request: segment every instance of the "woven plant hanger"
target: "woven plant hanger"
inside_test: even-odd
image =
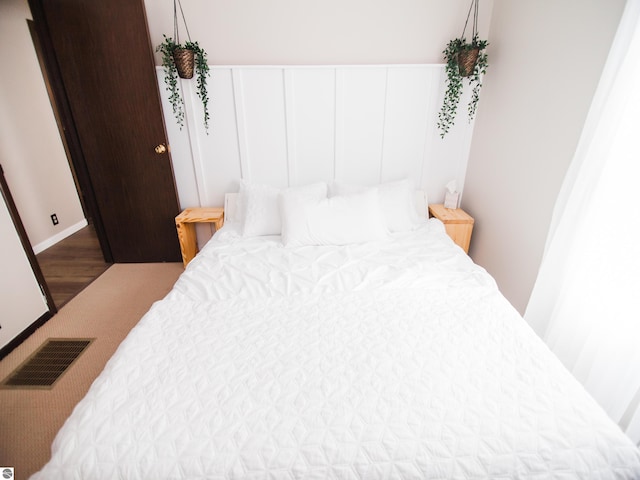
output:
[[[469,48],[461,50],[458,54],[458,65],[460,76],[464,77],[468,77],[473,74],[479,54],[480,49],[476,47],[477,48]],[[471,4],[461,37],[459,38],[463,39],[472,10],[474,10],[474,18],[472,30],[472,40],[477,37],[478,5],[479,0],[472,0]]]
[[[189,79],[193,78],[195,61],[194,51],[190,49],[180,48],[175,48],[172,54],[177,71],[180,78]],[[189,41],[191,43],[191,40],[188,28],[180,0],[174,0],[174,42],[178,45],[180,44],[179,37],[178,25],[177,6],[179,5],[182,18]]]

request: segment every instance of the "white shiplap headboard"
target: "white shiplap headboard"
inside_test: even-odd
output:
[[[446,183],[454,178],[462,191],[473,126],[466,121],[465,97],[461,101],[458,121],[444,140],[440,138],[436,123],[444,91],[444,65],[369,65],[364,66],[211,66],[209,89],[210,128],[207,136],[202,123],[202,106],[196,95],[195,80],[180,80],[186,104],[186,121],[182,131],[178,128],[168,103],[161,66],[157,69],[179,198],[181,206],[223,206],[225,193],[237,191],[239,178],[280,187],[300,185],[321,180],[372,184],[407,177],[412,179],[417,189],[425,190],[431,202],[442,202]]]

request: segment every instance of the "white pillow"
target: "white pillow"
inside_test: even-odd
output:
[[[279,204],[282,223],[282,230],[281,232],[284,243],[284,238],[290,236],[290,231],[296,229],[295,220],[305,216],[304,210],[308,204],[315,204],[322,200],[327,198],[328,190],[327,183],[321,182],[301,187],[291,187],[281,192],[279,198]]]
[[[285,246],[318,245],[343,245],[383,239],[388,235],[381,212],[377,192],[371,189],[362,193],[350,195],[342,195],[329,198],[321,198],[287,192],[283,192],[281,196],[282,220],[282,239]]]
[[[279,188],[266,185],[254,184],[245,181],[241,181],[238,199],[238,206],[240,210],[241,220],[242,225],[241,229],[242,235],[246,237],[268,235],[279,235],[281,232],[281,221],[278,197],[280,192]]]
[[[330,195],[342,195],[362,192],[370,188],[376,189],[379,195],[380,207],[386,223],[388,230],[392,232],[398,232],[412,230],[418,221],[411,184],[407,178],[399,181],[390,182],[371,187],[333,182],[330,191]]]

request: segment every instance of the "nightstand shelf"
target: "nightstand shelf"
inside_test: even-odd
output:
[[[195,223],[213,223],[217,232],[223,226],[224,218],[224,208],[220,207],[195,207],[188,208],[181,212],[175,219],[176,227],[182,255],[183,263],[185,267],[194,258],[198,251],[197,240],[195,229]]]
[[[474,219],[460,208],[454,209],[447,209],[441,204],[429,205],[429,211],[430,215],[441,220],[444,224],[446,232],[453,240],[457,244],[467,253],[469,248],[470,241],[474,223]]]

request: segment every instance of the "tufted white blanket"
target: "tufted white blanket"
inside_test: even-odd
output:
[[[413,232],[395,234],[387,241],[354,246],[283,248],[278,237],[243,239],[225,226],[191,263],[168,296],[155,304],[128,336],[59,433],[52,448],[53,458],[33,479],[483,479],[640,479],[640,452],[578,384],[501,295],[492,278],[448,239],[440,222],[432,219]]]

